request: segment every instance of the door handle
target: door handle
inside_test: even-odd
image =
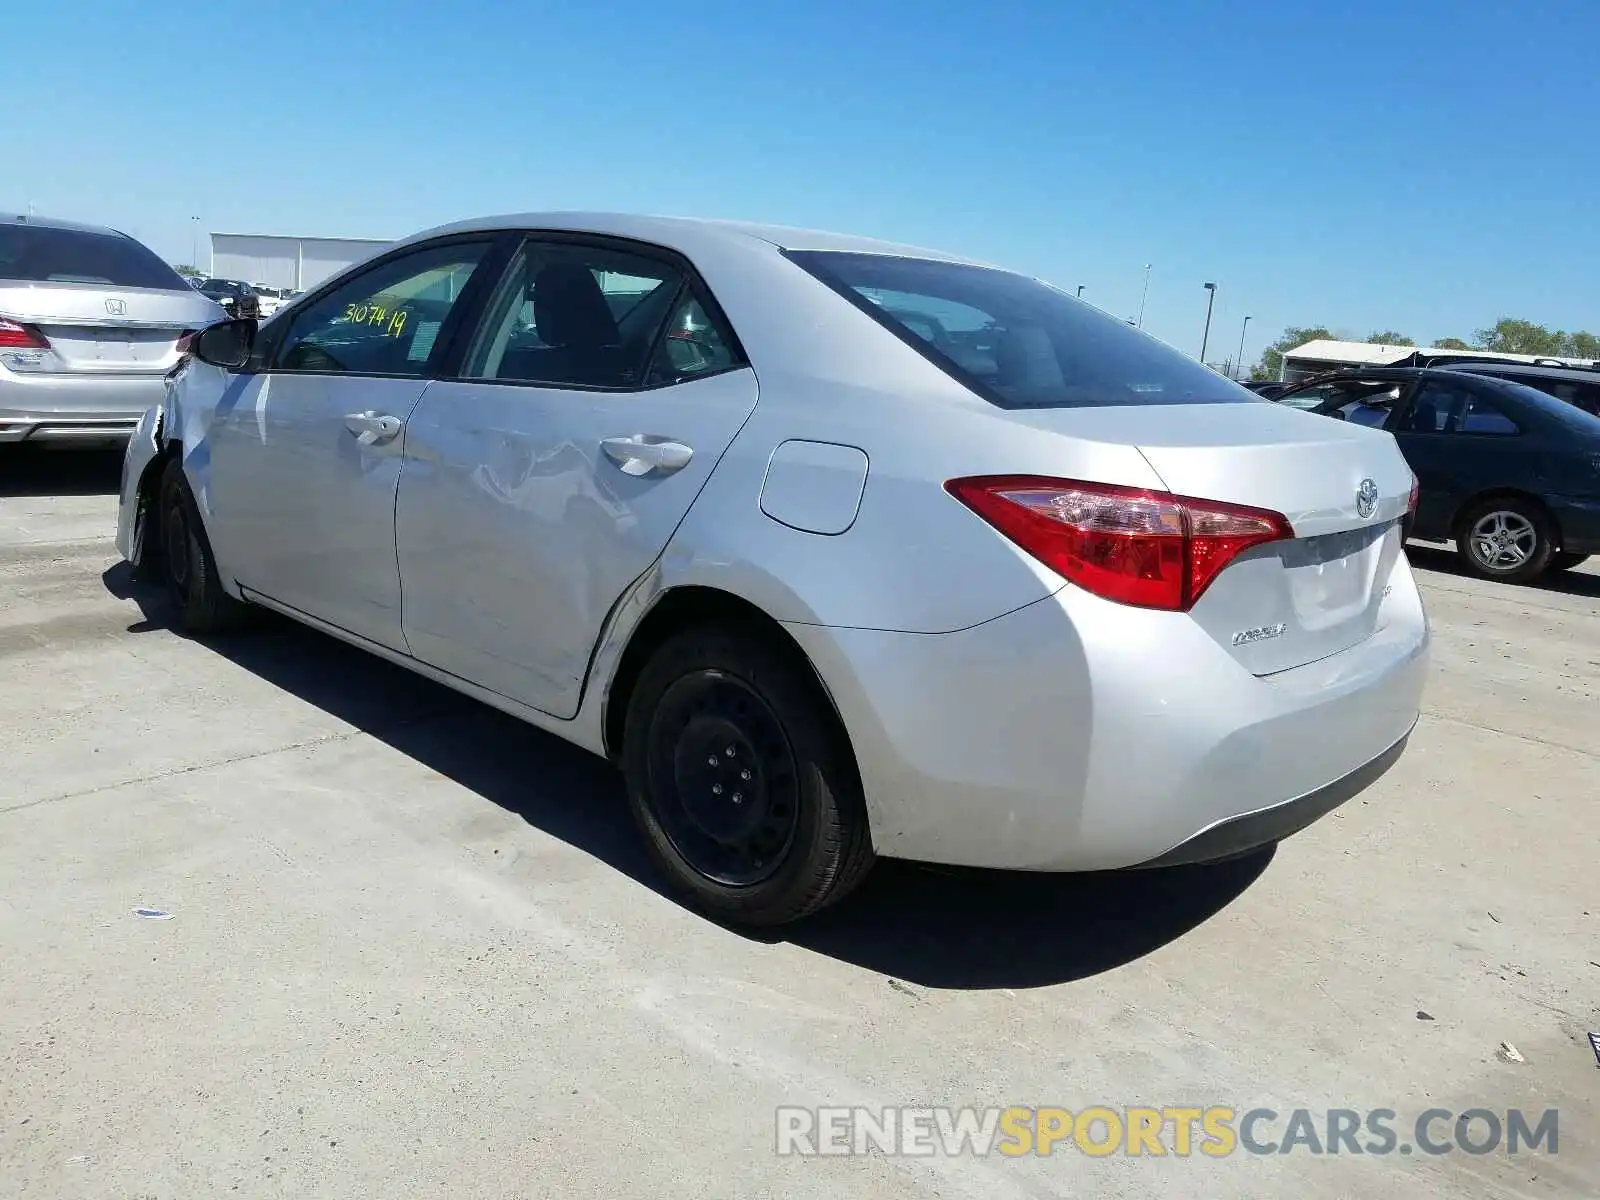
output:
[[[626,474],[638,476],[653,470],[670,473],[680,470],[692,460],[693,452],[689,446],[664,438],[643,434],[602,439],[601,449]]]
[[[347,430],[356,435],[358,443],[363,446],[380,444],[391,440],[400,433],[404,425],[401,418],[371,410],[366,412],[346,415],[345,422]]]

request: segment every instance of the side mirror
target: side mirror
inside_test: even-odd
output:
[[[257,322],[250,319],[236,319],[217,323],[205,329],[194,340],[191,348],[195,358],[214,366],[234,370],[244,366],[250,359]]]

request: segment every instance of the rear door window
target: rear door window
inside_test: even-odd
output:
[[[0,279],[40,283],[86,284],[123,288],[170,290],[188,286],[177,272],[139,242],[119,234],[10,223],[0,225]]]
[[[487,310],[461,372],[461,378],[568,388],[635,389],[642,386],[646,365],[660,333],[673,312],[683,281],[682,273],[668,262],[606,245],[529,240],[518,253]]]
[[[1455,427],[1460,415],[1474,399],[1474,394],[1464,387],[1429,381],[1420,390],[1415,401],[1403,418],[1404,432],[1427,434],[1445,433]]]
[[[1490,401],[1482,396],[1473,394],[1467,397],[1457,416],[1453,431],[1465,434],[1499,436],[1512,436],[1522,432],[1516,422]]]
[[[1041,408],[1270,402],[1125,323],[1038,280],[998,269],[889,255],[790,250],[786,256],[980,396],[1004,408]]]

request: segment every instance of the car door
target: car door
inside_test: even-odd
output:
[[[1538,473],[1538,465],[1528,449],[1522,428],[1497,400],[1491,386],[1472,380],[1447,381],[1430,379],[1423,382],[1409,406],[1398,413],[1392,430],[1419,483],[1419,501],[1415,525],[1418,536],[1446,539],[1452,536],[1451,524],[1462,503],[1476,493],[1497,486],[1530,487]]]
[[[273,332],[263,375],[225,412],[220,408],[211,434],[213,514],[230,565],[241,585],[274,601],[385,646],[403,651],[399,575],[394,548],[394,506],[407,418],[426,386],[471,293],[470,282],[494,244],[491,236],[429,243],[397,253],[338,282],[296,312],[285,329]]]
[[[558,717],[575,715],[591,653],[614,603],[657,559],[756,402],[757,385],[730,328],[687,263],[663,250],[627,243],[538,235],[522,245],[485,312],[456,379],[432,384],[410,418],[396,511],[396,542],[404,593],[404,633],[413,653],[425,662]]]

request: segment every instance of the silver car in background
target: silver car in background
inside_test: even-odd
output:
[[[223,318],[225,313],[137,240],[110,229],[27,216],[0,214],[0,442],[125,439],[145,411],[162,398],[164,377],[180,360],[179,340]]]
[[[321,285],[264,326],[241,320],[212,327],[127,447],[117,545],[135,566],[161,566],[181,628],[204,635],[264,605],[500,708],[619,763],[642,835],[664,873],[695,905],[724,919],[769,926],[802,917],[848,893],[878,855],[988,868],[1071,871],[1216,861],[1286,837],[1359,792],[1397,760],[1419,712],[1430,632],[1401,542],[1416,483],[1390,434],[1274,406],[1136,329],[1033,278],[929,251],[798,229],[598,214],[538,214],[463,223],[415,236]]]

